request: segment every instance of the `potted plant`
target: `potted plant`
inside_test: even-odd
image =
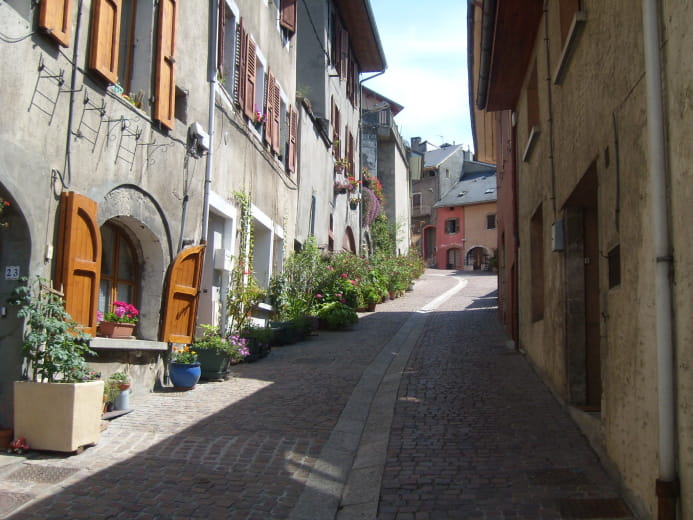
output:
[[[129,339],[133,338],[134,329],[139,318],[139,311],[134,305],[120,301],[115,301],[112,305],[112,310],[105,313],[97,313],[97,321],[99,321],[98,332],[100,336],[116,339]]]
[[[358,322],[358,316],[352,307],[338,301],[333,301],[320,306],[317,312],[317,315],[321,322],[328,330],[337,330],[342,329],[350,325]]]
[[[220,333],[219,328],[208,324],[199,325],[203,335],[195,338],[192,346],[198,354],[201,370],[201,378],[206,379],[224,379],[228,376],[230,363],[239,363],[249,354],[246,344],[246,340],[234,333],[224,338]]]
[[[99,375],[89,370],[85,358],[86,354],[95,355],[88,347],[89,335],[83,333],[80,325],[75,322],[65,310],[62,294],[51,288],[47,280],[37,277],[35,284],[28,284],[26,279],[13,292],[9,302],[19,307],[18,316],[25,318],[25,330],[22,348],[27,361],[26,380],[14,382],[14,432],[16,437],[25,437],[33,448],[55,451],[72,452],[86,445],[96,444],[100,435],[100,423],[103,401],[104,382],[95,379]]]
[[[0,228],[7,228],[9,225],[6,219],[5,211],[11,207],[11,203],[0,196]]]
[[[107,383],[111,383],[117,388],[117,394],[115,398],[115,410],[125,410],[129,409],[129,398],[131,383],[129,376],[124,372],[116,372],[108,378]]]
[[[265,357],[268,355],[271,349],[270,344],[270,339],[272,332],[269,327],[259,327],[247,326],[239,335],[247,340],[248,355],[244,359],[249,362],[253,362]]]
[[[103,399],[103,412],[105,413],[110,412],[114,410],[116,406],[116,401],[121,392],[120,391],[117,383],[109,379],[104,382]]]
[[[200,364],[198,358],[197,352],[187,345],[185,346],[173,346],[169,374],[174,388],[181,390],[189,390],[195,387],[200,378],[201,374]]]

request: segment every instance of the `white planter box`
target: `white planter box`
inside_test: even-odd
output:
[[[92,381],[80,383],[40,383],[19,381],[14,383],[14,438],[25,437],[31,449],[72,452],[84,446],[98,443],[100,434],[100,424],[103,407],[103,399],[104,381]]]

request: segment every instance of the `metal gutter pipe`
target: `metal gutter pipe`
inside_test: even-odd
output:
[[[209,136],[209,149],[207,153],[203,195],[203,207],[202,224],[200,242],[206,243],[208,233],[209,219],[209,203],[213,165],[214,138],[215,116],[215,103],[218,78],[218,70],[217,66],[218,54],[219,22],[219,2],[224,0],[211,0],[212,15],[211,18],[211,34],[209,54],[210,58],[209,63],[209,81],[210,85],[209,98],[208,132]]]
[[[658,520],[675,520],[678,489],[676,470],[676,414],[673,328],[672,289],[670,279],[673,261],[669,231],[666,185],[666,162],[661,77],[659,22],[657,0],[642,0],[643,28],[647,101],[648,143],[649,166],[651,183],[653,239],[656,263],[655,272],[655,300],[656,322],[658,401],[659,435],[659,477],[656,482],[656,492],[658,499]]]
[[[493,36],[493,32],[496,12],[496,0],[484,0],[483,5],[481,40],[479,78],[476,103],[479,109],[485,109],[487,102],[488,87]]]

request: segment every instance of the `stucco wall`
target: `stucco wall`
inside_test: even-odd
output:
[[[625,1],[606,2],[586,1],[587,20],[561,85],[551,83],[552,113],[550,118],[546,77],[553,77],[561,51],[557,9],[549,9],[549,43],[552,67],[546,71],[543,24],[540,28],[529,68],[536,58],[541,133],[527,161],[519,163],[520,293],[520,332],[522,345],[559,395],[570,403],[570,373],[576,370],[565,353],[571,321],[566,322],[565,281],[581,274],[567,252],[551,250],[551,226],[566,216],[568,208],[586,196],[580,181],[590,169],[596,172],[598,258],[599,282],[598,291],[602,394],[600,412],[603,445],[609,458],[619,472],[636,508],[644,516],[655,517],[656,503],[654,484],[657,474],[658,407],[657,402],[653,234],[647,150],[647,131],[641,11]],[[665,67],[669,164],[675,261],[675,289],[679,448],[684,518],[691,516],[691,412],[686,397],[692,393],[689,381],[691,322],[690,276],[685,266],[690,264],[690,246],[684,230],[690,213],[688,177],[691,129],[689,81],[691,64],[684,49],[690,49],[691,38],[680,20],[691,20],[691,7],[672,2],[665,3],[662,18],[665,30],[663,51]],[[531,320],[531,266],[539,253],[544,257],[544,316],[540,321]],[[517,144],[521,158],[528,138],[526,88],[522,89],[518,104]],[[544,251],[532,251],[529,221],[539,206],[543,208]],[[620,282],[610,286],[608,256],[615,246],[620,246]],[[554,137],[554,164],[549,159],[549,133]]]
[[[488,203],[465,206],[465,236],[466,240],[465,245],[465,250],[468,251],[474,247],[484,246],[492,256],[493,251],[497,249],[497,232],[496,228],[488,229],[487,224],[487,215],[496,215],[496,203]]]

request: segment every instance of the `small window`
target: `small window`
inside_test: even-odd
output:
[[[420,211],[422,203],[422,194],[420,193],[414,193],[412,196],[412,209],[415,211]]]
[[[238,40],[237,17],[235,13],[230,9],[225,0],[221,0],[220,6],[219,42],[218,57],[219,81],[223,87],[230,95],[234,96],[234,90],[237,83],[237,77],[238,73],[236,61]]]
[[[490,214],[486,216],[487,224],[487,229],[492,230],[492,229],[496,229],[496,215],[494,214]]]
[[[458,232],[459,228],[458,223],[458,219],[456,218],[452,218],[454,219],[447,219],[445,223],[445,232],[448,234],[454,234]]]

